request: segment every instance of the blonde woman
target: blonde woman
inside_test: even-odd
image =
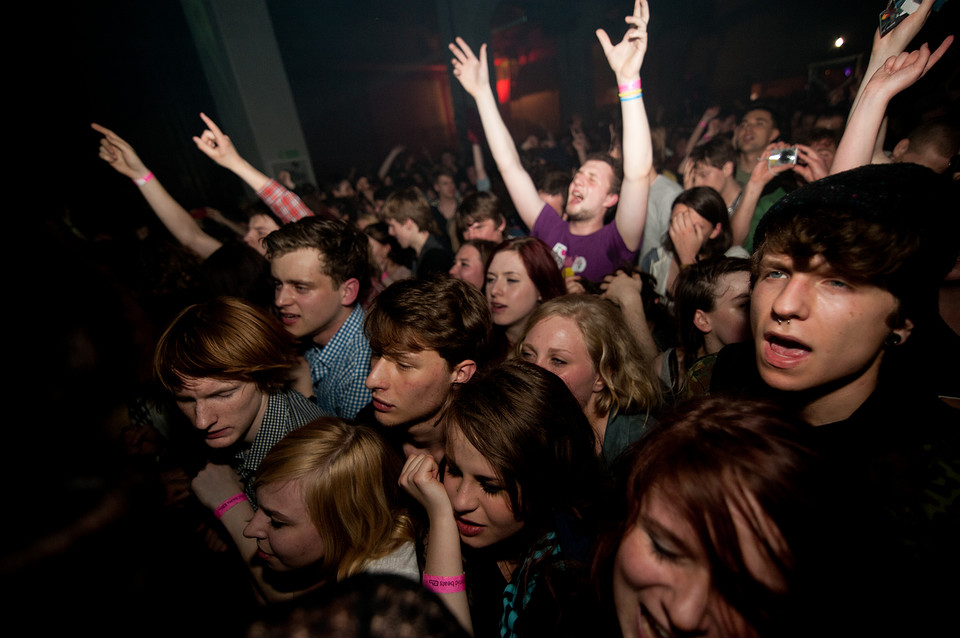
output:
[[[359,573],[392,573],[418,579],[419,575],[413,539],[413,524],[401,500],[398,484],[403,462],[376,431],[368,427],[351,425],[337,418],[321,418],[291,433],[275,446],[261,463],[254,480],[259,508],[243,531],[245,538],[256,540],[256,547],[249,563],[259,590],[268,601],[282,600]]]
[[[649,362],[644,356],[638,343],[629,330],[621,313],[611,302],[591,295],[575,294],[557,298],[544,303],[534,311],[516,348],[517,357],[551,371],[562,379],[579,403],[593,429],[597,442],[597,450],[609,464],[630,443],[637,439],[656,422],[650,414],[661,403],[658,384]]]

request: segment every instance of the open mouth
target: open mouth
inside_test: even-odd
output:
[[[638,635],[642,638],[672,638],[674,634],[662,626],[652,617],[647,609],[642,605],[640,605],[637,619],[638,625]]]
[[[783,368],[788,368],[798,364],[806,358],[812,351],[811,347],[799,341],[774,334],[768,334],[764,336],[763,351],[764,359],[773,366]]]

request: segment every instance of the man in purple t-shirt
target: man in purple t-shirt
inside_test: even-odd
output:
[[[623,127],[623,168],[621,177],[617,160],[603,155],[591,156],[580,168],[570,186],[565,221],[540,199],[536,186],[522,165],[513,140],[500,115],[489,79],[486,46],[480,46],[479,59],[460,37],[450,48],[454,55],[454,73],[468,93],[475,99],[491,152],[520,217],[531,230],[532,235],[544,241],[554,252],[565,269],[564,274],[599,281],[625,263],[633,260],[642,240],[652,168],[652,151],[649,127],[639,86],[639,73],[647,45],[646,23],[649,17],[645,2],[639,2],[634,16],[628,20],[632,26],[619,44],[613,45],[604,30],[598,30],[597,35],[620,86]],[[614,222],[605,227],[603,223],[605,212],[619,203]]]

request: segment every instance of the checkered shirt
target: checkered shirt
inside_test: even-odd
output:
[[[326,413],[353,420],[359,410],[371,401],[372,395],[365,385],[365,380],[369,373],[371,353],[370,346],[363,329],[365,313],[358,303],[334,336],[323,348],[314,345],[304,354],[310,366],[316,404]]]
[[[234,458],[234,465],[245,486],[245,492],[256,509],[255,492],[252,488],[250,479],[269,450],[288,433],[312,421],[325,415],[323,411],[295,390],[286,390],[269,395],[267,406],[257,434],[251,447],[237,452]]]

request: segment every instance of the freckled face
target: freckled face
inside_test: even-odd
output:
[[[205,442],[210,448],[223,449],[243,442],[252,443],[259,429],[266,407],[268,397],[253,382],[207,377],[200,378],[184,377],[182,386],[175,391],[175,399],[178,406],[195,428],[203,433]]]

